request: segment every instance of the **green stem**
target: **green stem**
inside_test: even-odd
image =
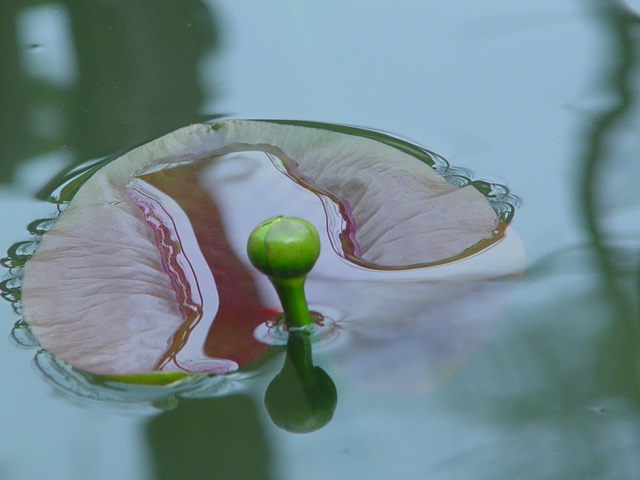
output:
[[[294,277],[296,278],[285,279],[269,277],[276,290],[283,308],[285,321],[286,325],[288,329],[304,327],[314,323],[311,317],[308,307],[304,291],[304,283],[307,276]]]

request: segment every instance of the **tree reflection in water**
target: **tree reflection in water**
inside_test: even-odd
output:
[[[268,480],[273,478],[271,474],[270,451],[262,422],[257,413],[258,407],[248,395],[231,395],[226,397],[195,400],[181,399],[177,407],[150,420],[144,428],[151,452],[155,480],[202,480],[212,478],[219,480],[234,480],[239,479]]]
[[[204,99],[211,100],[216,93],[210,88],[205,92],[199,77],[199,69],[204,58],[219,49],[218,31],[209,8],[200,0],[152,3],[144,1],[106,2],[95,0],[63,0],[48,2],[27,2],[19,0],[3,0],[0,4],[0,65],[0,128],[0,183],[10,183],[19,163],[40,155],[60,151],[77,163],[123,150],[193,122],[202,120],[201,109]],[[30,71],[30,63],[38,62],[48,64],[55,60],[54,45],[23,42],[46,35],[33,30],[51,31],[52,13],[63,31],[72,41],[72,52],[66,52],[67,57],[76,60],[65,73],[69,81],[61,82],[42,73]]]
[[[620,2],[589,2],[595,17],[606,35],[607,50],[598,70],[601,74],[595,91],[590,92],[599,107],[578,112],[583,136],[576,167],[577,217],[585,235],[584,244],[558,252],[530,266],[521,284],[530,294],[514,308],[512,326],[505,326],[477,355],[470,374],[479,380],[447,392],[451,405],[510,434],[508,446],[503,434],[471,447],[453,461],[447,460],[437,466],[436,472],[463,473],[472,465],[487,473],[481,478],[512,478],[524,472],[535,472],[535,478],[638,478],[638,449],[640,442],[640,382],[638,368],[640,342],[639,317],[639,237],[637,217],[640,200],[637,184],[639,149],[637,126],[640,77],[640,17]],[[500,452],[500,461],[496,461],[495,452]]]

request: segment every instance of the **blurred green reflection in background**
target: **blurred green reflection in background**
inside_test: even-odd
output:
[[[150,420],[145,430],[151,452],[155,480],[204,480],[208,479],[225,480],[247,479],[256,480],[268,480],[273,478],[270,473],[269,449],[263,426],[257,412],[261,405],[256,405],[250,397],[242,395],[231,395],[219,398],[191,400],[182,399],[177,407]]]
[[[154,2],[135,0],[112,2],[93,0],[62,0],[54,2],[39,1],[3,0],[0,4],[0,117],[0,182],[11,182],[17,162],[64,147],[75,162],[113,154],[203,118],[200,109],[206,94],[209,101],[216,93],[211,89],[205,93],[199,78],[202,58],[218,48],[218,35],[209,8],[200,0],[182,0],[178,2]]]

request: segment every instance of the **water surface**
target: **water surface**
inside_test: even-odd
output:
[[[193,400],[157,417],[124,416],[99,407],[81,408],[54,394],[30,366],[34,352],[0,342],[3,363],[0,426],[13,434],[0,440],[0,478],[177,478],[261,478],[515,478],[640,478],[637,360],[639,199],[637,193],[637,11],[617,1],[517,1],[487,5],[469,1],[416,3],[404,1],[379,6],[333,2],[305,6],[302,2],[182,2],[180,12],[148,11],[142,2],[128,2],[128,8],[79,2],[2,2],[1,18],[12,18],[18,32],[2,45],[2,55],[10,57],[2,74],[2,105],[19,97],[18,107],[3,107],[1,144],[3,245],[24,239],[29,221],[48,215],[52,209],[29,198],[62,165],[116,152],[208,115],[228,114],[242,118],[292,118],[352,124],[395,132],[492,181],[508,185],[524,201],[513,222],[526,246],[530,267],[489,336],[462,367],[443,386],[426,395],[390,395],[359,386],[332,370],[341,397],[333,422],[318,432],[303,436],[287,434],[272,426],[261,408],[262,384],[225,399]],[[8,305],[2,305],[7,335],[15,319]],[[66,58],[64,75],[43,59]],[[332,360],[325,356],[323,366],[331,371]]]

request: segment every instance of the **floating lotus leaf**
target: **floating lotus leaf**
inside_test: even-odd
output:
[[[23,315],[41,346],[63,361],[94,374],[116,376],[169,372],[225,374],[258,359],[272,343],[283,343],[277,323],[278,299],[267,279],[252,266],[246,254],[246,241],[253,228],[267,218],[282,215],[301,217],[315,225],[320,234],[321,254],[306,283],[310,309],[318,313],[319,337],[335,337],[335,356],[347,371],[365,383],[385,390],[408,384],[426,388],[444,378],[469,355],[499,315],[511,287],[525,266],[519,237],[508,226],[513,207],[500,201],[507,193],[487,183],[464,180],[439,157],[410,144],[376,132],[335,125],[299,122],[226,120],[215,123],[188,126],[135,149],[103,166],[87,170],[67,185],[63,193],[72,198],[25,265],[21,290]]]

